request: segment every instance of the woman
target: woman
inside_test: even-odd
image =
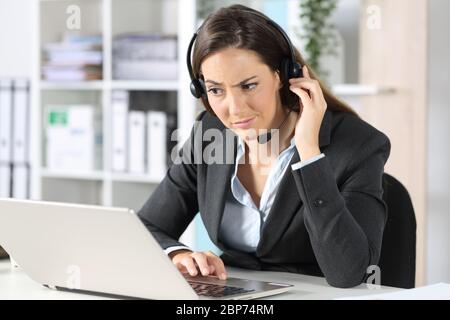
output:
[[[200,81],[202,94],[197,94],[207,111],[198,116],[200,126],[194,126],[190,138],[185,145],[190,151],[179,155],[185,159],[171,166],[166,176],[140,211],[138,215],[179,269],[192,275],[213,275],[226,279],[225,265],[261,270],[276,270],[324,276],[330,285],[338,287],[352,287],[364,281],[367,268],[378,263],[384,226],[387,214],[382,197],[382,175],[390,150],[390,142],[386,136],[362,120],[348,107],[332,95],[317,79],[296,49],[294,59],[301,65],[303,77],[287,78],[279,63],[289,57],[290,43],[268,18],[258,11],[239,5],[234,5],[217,11],[209,16],[199,30],[193,51],[192,76]],[[193,252],[177,240],[199,211],[212,242],[224,253],[219,257],[210,252]],[[224,140],[232,133],[238,143],[231,151],[231,163],[211,161],[213,155],[207,156],[208,145],[199,130],[218,129]],[[277,136],[265,143],[259,141],[260,130],[279,128]],[[270,146],[270,151],[261,155],[261,145]],[[230,151],[227,147],[224,154],[229,160]],[[194,158],[198,153],[203,156],[202,161]]]

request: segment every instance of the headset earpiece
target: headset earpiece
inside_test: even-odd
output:
[[[296,62],[295,61],[292,65],[291,69],[290,78],[298,78],[303,77],[303,75],[302,68],[300,64]]]
[[[300,64],[296,62],[292,63],[291,59],[285,58],[284,58],[281,63],[280,68],[280,77],[283,84],[289,86],[289,79],[294,78],[299,78],[303,76],[302,70]]]
[[[204,84],[202,79],[193,79],[191,82],[190,86],[190,90],[192,94],[195,98],[200,98],[205,95],[206,97],[206,93],[204,89]]]

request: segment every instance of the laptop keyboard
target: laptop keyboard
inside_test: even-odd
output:
[[[236,287],[223,285],[213,284],[209,284],[196,282],[192,282],[188,282],[198,295],[211,297],[218,298],[224,297],[232,295],[245,293],[255,291],[252,289],[247,289]]]

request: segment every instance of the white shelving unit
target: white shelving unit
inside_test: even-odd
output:
[[[394,93],[395,89],[391,87],[386,87],[371,85],[347,84],[341,84],[332,86],[333,93],[339,96],[358,97],[374,95],[389,94]]]
[[[32,129],[32,157],[31,198],[36,199],[94,204],[108,206],[125,206],[138,210],[159,182],[145,174],[141,175],[111,172],[111,117],[110,113],[111,93],[115,90],[175,92],[177,99],[177,119],[179,136],[177,140],[180,144],[186,140],[195,119],[196,102],[189,93],[189,79],[185,63],[185,55],[188,43],[196,25],[196,0],[42,0],[32,1],[33,9],[32,66],[33,64],[31,109]],[[102,131],[103,139],[101,164],[96,170],[89,172],[57,172],[46,169],[43,118],[45,106],[50,103],[66,104],[75,103],[89,103],[98,108],[102,115]],[[103,79],[94,81],[68,82],[53,82],[41,80],[41,51],[44,43],[60,41],[65,31],[69,31],[65,24],[69,14],[65,12],[70,5],[79,6],[81,14],[81,23],[80,34],[101,34],[103,38]],[[178,36],[178,80],[172,81],[116,80],[112,78],[112,41],[115,36],[127,32],[159,32]]]

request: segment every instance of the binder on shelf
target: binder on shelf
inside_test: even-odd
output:
[[[0,197],[5,198],[7,198],[11,197],[11,187],[12,183],[11,176],[11,165],[8,163],[0,163]]]
[[[17,163],[13,165],[13,180],[12,197],[20,199],[27,199],[29,196],[29,166],[26,164],[19,164]]]
[[[29,101],[28,97],[29,89],[28,81],[19,79],[14,81],[13,106],[13,118],[12,155],[12,160],[14,164],[24,164],[28,163],[28,145],[29,111]]]
[[[116,172],[125,172],[127,169],[127,149],[128,107],[129,95],[127,91],[117,90],[112,92],[111,115],[112,113],[112,170]]]
[[[47,165],[48,169],[60,171],[91,171],[96,169],[98,157],[96,156],[99,143],[96,138],[99,129],[97,124],[98,120],[95,113],[96,109],[94,105],[48,105],[47,110],[46,137],[47,141],[46,155]]]
[[[141,174],[145,173],[145,112],[141,111],[129,111],[128,122],[129,133],[128,138],[128,159],[129,169],[128,167],[130,173]]]
[[[12,94],[12,79],[0,79],[0,163],[9,164],[12,159],[12,109],[13,111],[12,105],[13,101]]]
[[[165,112],[157,111],[148,111],[147,114],[147,174],[156,180],[162,180],[167,170],[167,116]]]

